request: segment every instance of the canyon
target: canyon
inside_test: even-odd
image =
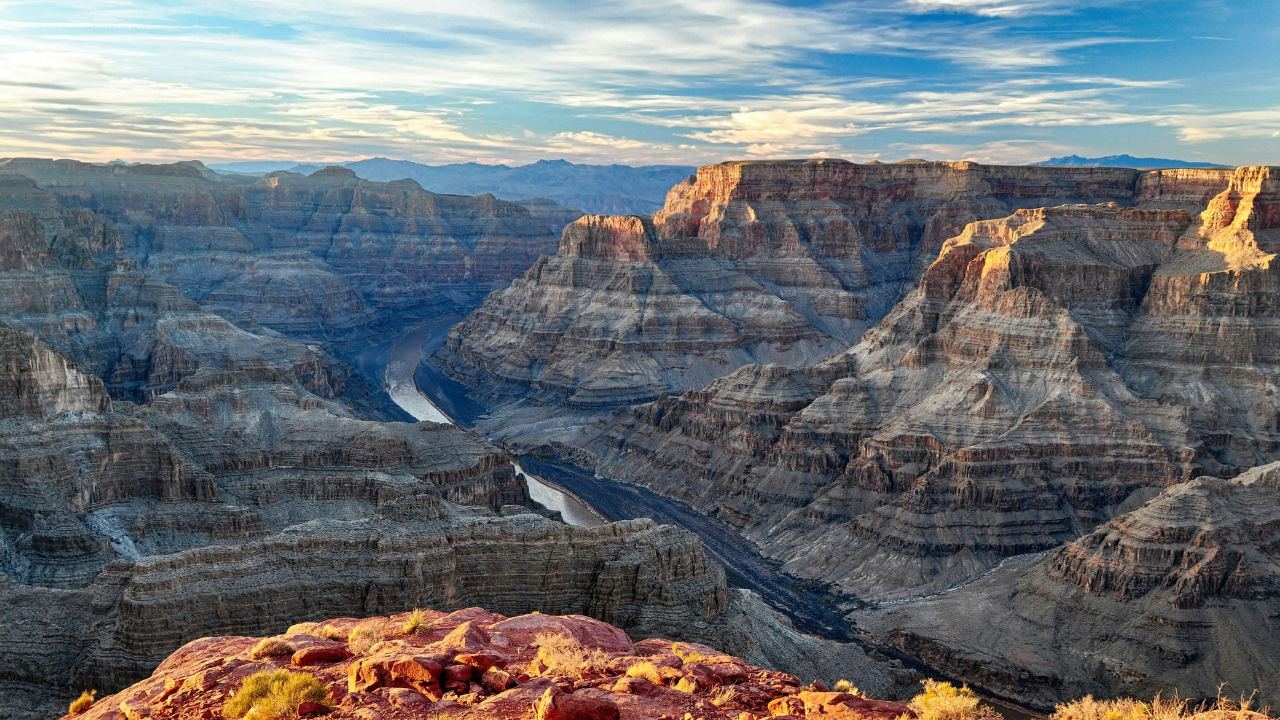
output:
[[[564,230],[559,249],[470,315],[429,362],[486,406],[475,426],[514,451],[557,457],[605,480],[638,484],[737,527],[743,540],[799,576],[833,583],[854,602],[848,616],[869,642],[892,645],[940,672],[1037,707],[1077,696],[1172,691],[1212,697],[1219,682],[1275,703],[1277,601],[1269,579],[1279,564],[1272,515],[1244,518],[1251,502],[1273,510],[1277,499],[1248,473],[1277,460],[1275,386],[1278,375],[1274,255],[1280,236],[1276,168],[1137,170],[1118,168],[997,168],[968,163],[869,165],[826,161],[720,163],[675,188],[654,218],[586,216]],[[1210,531],[1221,523],[1240,526],[1232,541]],[[1204,494],[1230,499],[1197,512]]]
[[[127,166],[19,159],[0,161],[0,457],[0,591],[6,611],[0,622],[0,689],[6,718],[54,718],[82,686],[112,692],[144,677],[180,644],[211,634],[275,632],[303,619],[398,612],[416,606],[455,608],[482,602],[507,612],[588,613],[637,633],[723,641],[761,663],[830,673],[836,665],[855,668],[870,685],[892,693],[915,677],[869,658],[859,647],[805,635],[753,594],[731,588],[694,533],[641,519],[578,528],[534,500],[513,456],[474,432],[443,422],[394,422],[411,416],[387,395],[380,366],[406,328],[468,308],[492,284],[523,270],[562,216],[491,198],[435,196],[410,183],[370,184],[339,168],[300,176],[281,172],[253,182],[224,182],[198,164]]]
[[[413,181],[370,182],[339,166],[252,178],[220,175],[199,164],[107,166],[66,160],[0,159],[0,598],[0,689],[12,718],[53,718],[81,688],[115,692],[143,679],[179,646],[207,637],[279,633],[301,621],[393,615],[417,607],[591,616],[639,637],[712,644],[756,666],[817,678],[847,677],[880,698],[906,697],[921,673],[942,674],[1034,708],[1085,695],[1213,695],[1219,681],[1275,704],[1279,567],[1275,385],[1280,367],[1273,254],[1280,241],[1280,177],[1273,168],[1138,170],[1102,167],[1002,167],[963,163],[858,164],[835,160],[718,163],[675,185],[654,216],[586,216],[555,203],[432,194]],[[540,503],[577,494],[580,505]]]

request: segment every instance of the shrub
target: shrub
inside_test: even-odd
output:
[[[1071,702],[1057,705],[1049,720],[1270,720],[1268,710],[1256,711],[1251,709],[1252,699],[1242,697],[1238,703],[1221,695],[1212,704],[1204,703],[1194,708],[1189,707],[1188,701],[1179,699],[1176,694],[1171,699],[1162,699],[1158,693],[1150,703],[1141,702],[1131,698],[1124,698],[1109,700],[1096,700],[1091,695]]]
[[[69,709],[69,714],[74,715],[80,714],[89,708],[95,703],[97,690],[84,690],[79,697],[70,704]]]
[[[403,625],[401,629],[404,635],[410,635],[415,634],[425,630],[428,624],[428,616],[422,609],[415,608]]]
[[[389,625],[388,621],[383,618],[368,618],[358,623],[351,631],[347,639],[350,651],[355,654],[364,654],[375,644],[381,640]]]
[[[263,671],[250,676],[224,707],[223,713],[226,718],[252,720],[267,720],[296,714],[299,703],[311,701],[332,709],[333,703],[326,687],[313,675],[303,672],[295,673],[281,669],[274,671]]]
[[[910,707],[916,713],[918,720],[977,720],[981,718],[995,715],[994,711],[980,703],[978,696],[965,685],[957,688],[950,683],[927,679],[921,682],[925,690],[910,701]]]
[[[314,622],[305,622],[291,626],[286,633],[286,635],[299,634],[307,634],[326,639],[338,641],[342,641],[346,639],[346,634],[341,630],[335,626]]]
[[[704,656],[700,652],[696,651],[687,650],[683,648],[678,643],[673,646],[673,652],[682,659],[683,662],[690,663],[700,662],[704,660]]]
[[[663,680],[656,665],[652,662],[645,661],[630,666],[626,672],[626,676],[645,679],[657,684],[664,684]]]
[[[698,682],[693,677],[685,676],[680,679],[673,688],[679,691],[692,694],[697,692],[699,688]]]
[[[250,655],[251,659],[258,660],[267,657],[273,657],[291,655],[295,652],[295,648],[279,638],[264,638],[251,650]]]
[[[538,647],[538,657],[548,673],[552,675],[576,674],[578,670],[587,668],[600,669],[609,663],[611,656],[597,648],[585,648],[573,638],[555,633],[542,633],[535,638],[534,645]]]
[[[861,695],[861,691],[848,680],[846,679],[839,679],[834,685],[832,689],[837,692],[842,692],[851,694],[856,696]]]

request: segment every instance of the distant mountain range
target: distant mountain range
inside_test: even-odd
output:
[[[551,199],[563,206],[579,208],[590,213],[615,214],[649,214],[661,208],[668,190],[697,170],[692,166],[670,166],[584,165],[561,160],[545,160],[522,166],[492,165],[469,163],[432,166],[410,161],[381,158],[372,158],[342,164],[362,178],[375,181],[390,181],[405,178],[413,179],[432,192],[465,195],[491,193],[502,199],[519,200],[538,197]],[[237,162],[208,165],[215,171],[226,173],[259,174],[280,170],[309,174],[323,166],[318,164],[301,164],[289,162]]]
[[[1093,158],[1089,158],[1073,155],[1051,159],[1033,164],[1040,166],[1073,166],[1106,167],[1159,168],[1224,168],[1232,166],[1209,163],[1184,161],[1180,160],[1157,158],[1141,158],[1123,154]]]

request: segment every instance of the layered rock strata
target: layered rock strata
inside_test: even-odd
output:
[[[363,380],[320,348],[291,341],[267,329],[254,335],[203,309],[175,288],[143,272],[126,249],[116,225],[88,210],[64,208],[53,194],[38,187],[30,178],[0,174],[0,322],[38,336],[47,344],[69,355],[81,368],[103,380],[113,397],[141,402],[171,389],[183,377],[203,367],[277,373],[290,376],[309,390],[327,397],[354,396],[358,400],[370,394]]]
[[[730,520],[794,571],[836,581],[868,597],[895,598],[943,588],[974,577],[1005,557],[1056,547],[1152,497],[1163,487],[1202,474],[1232,474],[1275,457],[1274,420],[1268,410],[1280,359],[1270,310],[1271,170],[1243,168],[1226,178],[1225,188],[1196,214],[1172,206],[1204,197],[1204,189],[1142,187],[1155,208],[1103,205],[1071,205],[1020,211],[1004,219],[973,223],[946,244],[910,295],[848,352],[808,368],[747,366],[699,391],[641,406],[616,418],[605,431],[583,430],[580,442],[597,457],[601,474],[637,481]]]
[[[827,160],[798,162],[734,162],[704,167],[669,193],[665,208],[650,221],[635,217],[585,217],[565,229],[557,256],[542,259],[508,289],[496,293],[454,330],[436,358],[452,375],[474,386],[490,403],[504,405],[527,396],[536,402],[581,409],[611,408],[697,388],[744,365],[757,362],[802,367],[846,348],[909,293],[947,239],[959,234],[969,222],[1006,216],[1018,209],[1079,202],[1141,203],[1153,207],[1198,206],[1225,187],[1230,173],[1215,171],[1165,171],[1143,174],[1127,169],[1010,168],[961,163],[867,165]]]
[[[450,612],[428,611],[422,631],[407,635],[402,630],[408,614],[381,619],[381,641],[369,648],[343,641],[359,623],[349,617],[291,629],[275,639],[294,653],[266,658],[254,652],[258,637],[212,637],[191,642],[165,661],[148,680],[101,700],[82,716],[88,719],[160,714],[191,719],[223,713],[228,701],[255,672],[310,672],[328,692],[318,709],[336,718],[423,718],[443,715],[472,718],[536,717],[542,720],[616,720],[621,717],[658,720],[684,714],[706,718],[822,717],[837,720],[887,720],[916,717],[905,703],[873,700],[859,694],[804,687],[796,676],[765,670],[708,646],[654,638],[633,642],[622,630],[580,615],[524,615],[511,618],[476,607]]]
[[[322,168],[309,176],[279,171],[257,179],[215,174],[196,162],[167,165],[98,165],[66,160],[12,159],[0,162],[0,171],[33,178],[68,208],[88,209],[117,226],[121,242],[150,274],[179,288],[184,295],[240,325],[267,327],[291,335],[334,340],[366,337],[382,323],[397,329],[423,319],[469,310],[488,292],[524,272],[542,252],[551,252],[563,223],[577,216],[558,206],[534,203],[532,208],[487,196],[469,197],[428,193],[412,180],[379,183],[359,180],[348,168]]]
[[[1273,705],[1280,700],[1280,647],[1277,623],[1280,604],[1280,463],[1272,463],[1227,480],[1205,476],[1169,487],[1145,505],[1056,550],[1015,561],[982,580],[947,595],[861,614],[858,621],[903,649],[960,678],[1040,705],[1082,695],[1146,695],[1177,690],[1183,697],[1214,697],[1223,681],[1227,697],[1258,690],[1258,705]]]

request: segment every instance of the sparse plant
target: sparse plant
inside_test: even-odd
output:
[[[1180,699],[1175,695],[1165,700],[1159,694],[1149,703],[1130,698],[1099,700],[1090,695],[1070,702],[1057,705],[1049,720],[1270,720],[1269,708],[1252,710],[1252,697],[1242,697],[1238,702],[1221,695],[1221,688],[1217,700],[1212,703],[1203,703],[1193,708],[1188,701]]]
[[[534,645],[538,647],[538,657],[548,674],[556,675],[574,674],[581,669],[601,669],[611,661],[611,655],[596,648],[585,648],[577,641],[571,637],[555,633],[542,633],[535,638]]]
[[[833,691],[851,694],[856,696],[861,695],[861,691],[848,680],[846,679],[841,679],[836,681],[833,687]]]
[[[415,608],[410,614],[404,623],[401,629],[402,633],[406,635],[412,635],[424,631],[428,624],[428,617],[425,611]]]
[[[250,651],[250,657],[255,660],[259,660],[263,658],[291,655],[295,652],[295,648],[280,638],[273,637],[263,639]]]
[[[657,684],[664,684],[661,676],[656,665],[653,662],[646,661],[630,665],[626,672],[627,677],[641,678]]]
[[[74,715],[78,715],[91,707],[96,701],[97,690],[84,690],[76,700],[72,701],[69,707],[69,714]]]
[[[301,672],[296,673],[281,669],[280,670],[259,672],[246,679],[240,688],[224,707],[223,712],[225,718],[251,720],[272,720],[276,718],[295,715],[300,704],[308,701],[317,703],[329,708],[333,708],[333,702],[328,690],[313,674]]]
[[[958,688],[948,682],[927,679],[921,682],[925,690],[910,701],[910,707],[919,720],[974,720],[995,715],[994,711],[981,703],[979,698],[966,684]]]
[[[701,652],[686,649],[681,647],[679,643],[673,646],[673,651],[684,663],[692,663],[704,661],[704,657]]]
[[[307,634],[326,639],[338,641],[345,640],[347,635],[338,627],[315,622],[305,622],[291,626],[286,633],[286,635],[300,634]]]
[[[692,694],[697,692],[699,688],[698,682],[692,677],[686,676],[681,678],[676,684],[674,688],[679,691]]]
[[[383,618],[369,618],[359,622],[351,631],[347,638],[350,651],[355,654],[364,654],[374,645],[383,639],[384,633],[388,630],[389,622]]]

